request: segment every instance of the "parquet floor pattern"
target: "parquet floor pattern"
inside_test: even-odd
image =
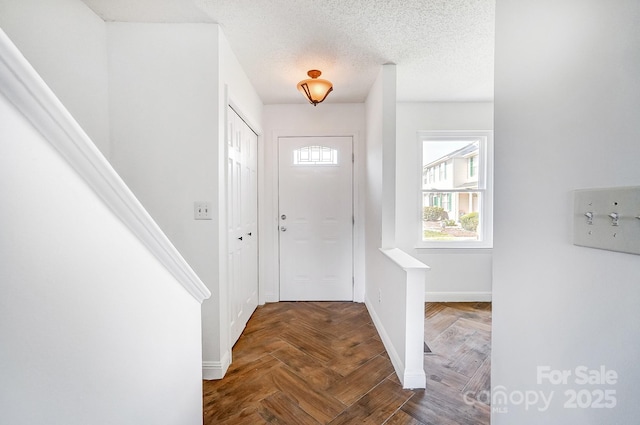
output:
[[[433,354],[425,354],[425,369],[428,378],[426,390],[403,390],[364,304],[329,302],[283,302],[259,306],[233,350],[233,362],[223,380],[203,382],[204,424],[296,424],[328,424],[451,425],[474,425],[489,424],[490,405],[468,398],[489,389],[491,309],[491,303],[427,303],[425,310],[425,339]]]

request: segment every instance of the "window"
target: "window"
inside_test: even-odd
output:
[[[294,150],[293,155],[293,163],[296,165],[338,165],[337,150],[332,148],[320,146],[307,146]]]
[[[470,157],[469,156],[468,163],[469,177],[472,178],[476,177],[478,172],[477,167],[478,169],[478,158],[477,154]]]
[[[462,131],[458,132],[419,132],[421,155],[420,197],[421,201],[419,236],[418,247],[429,248],[437,247],[446,248],[483,248],[492,246],[492,133],[484,131],[472,132]]]
[[[443,195],[442,200],[442,208],[446,211],[450,210],[451,204],[452,195],[451,193],[447,193]]]

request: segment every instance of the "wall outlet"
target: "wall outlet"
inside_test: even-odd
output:
[[[195,201],[194,204],[194,220],[213,220],[211,202],[205,201]]]

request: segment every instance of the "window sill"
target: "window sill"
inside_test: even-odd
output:
[[[493,245],[486,243],[470,243],[459,242],[455,243],[420,243],[413,247],[417,250],[435,250],[458,251],[489,251],[493,249]]]

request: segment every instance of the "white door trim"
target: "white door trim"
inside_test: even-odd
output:
[[[280,299],[301,301],[308,300],[330,301],[335,300],[353,300],[353,240],[354,236],[353,175],[353,137],[328,137],[307,136],[303,137],[279,137],[277,141],[279,152],[279,188],[278,199],[281,229],[279,241],[280,267]],[[295,152],[311,146],[321,146],[328,151],[335,152],[333,165],[293,165]],[[301,185],[302,180],[311,186]]]
[[[257,204],[257,146],[258,136],[230,104],[227,108],[227,134],[225,142],[227,154],[226,171],[227,199],[226,197],[227,210],[232,215],[227,215],[227,274],[229,319],[231,327],[231,346],[237,340],[257,305],[258,301],[258,236],[257,219],[258,215]]]
[[[227,227],[227,189],[226,168],[228,153],[228,146],[226,142],[228,135],[228,106],[230,106],[252,130],[258,137],[258,256],[260,255],[261,197],[261,188],[264,176],[263,172],[264,160],[263,155],[264,131],[259,121],[253,119],[244,112],[245,108],[238,102],[227,84],[224,84],[224,100],[218,104],[220,108],[218,117],[223,123],[218,130],[220,141],[217,145],[218,178],[216,182],[217,199],[218,207],[217,213],[218,243],[218,277],[217,291],[211,300],[217,307],[216,314],[219,318],[218,328],[220,333],[218,341],[221,360],[217,362],[203,362],[203,373],[204,379],[219,379],[224,376],[232,360],[232,346],[228,305],[229,307],[229,298],[227,252],[228,246]],[[258,257],[258,304],[264,303],[262,299],[262,280],[260,257]],[[202,341],[207,343],[207,337]],[[203,315],[203,320],[207,316]]]
[[[352,137],[354,157],[353,170],[353,208],[355,220],[353,232],[354,302],[364,302],[365,277],[364,260],[364,196],[362,195],[364,178],[364,137],[357,131],[319,132],[281,131],[274,131],[269,138],[268,143],[260,144],[259,149],[263,149],[263,153],[259,157],[259,193],[264,194],[259,199],[259,225],[261,232],[259,252],[260,260],[260,303],[279,301],[279,264],[278,225],[278,151],[277,140],[282,137]],[[265,172],[267,168],[272,172]]]

